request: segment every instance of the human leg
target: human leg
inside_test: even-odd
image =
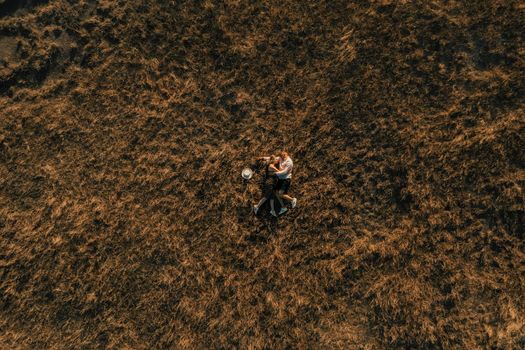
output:
[[[263,197],[259,202],[258,204],[254,206],[254,212],[256,215],[258,211],[261,206],[266,202],[267,198],[268,197]]]
[[[282,199],[283,195],[282,191],[277,191],[276,194],[276,196],[282,208],[283,206],[284,208],[284,203]]]
[[[282,193],[281,198],[291,203],[291,207],[294,209],[297,203],[297,198],[293,197],[287,194],[291,185],[291,180],[289,180],[289,179],[284,182],[281,189]]]
[[[277,197],[281,206],[281,208],[279,214],[279,215],[283,214],[288,210],[285,206],[283,201],[282,200],[282,191],[277,191],[276,193],[276,197]]]
[[[285,201],[289,201],[289,202],[293,200],[293,198],[287,194],[283,194],[281,197],[281,199],[284,199]]]
[[[270,213],[274,216],[277,217],[277,215],[275,211],[274,203],[274,199],[272,197],[270,200],[270,205],[271,209]]]
[[[280,197],[283,199],[291,203],[291,207],[294,209],[297,203],[297,198],[289,196],[288,194],[285,194]]]

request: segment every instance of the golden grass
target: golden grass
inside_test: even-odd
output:
[[[0,45],[0,130],[0,348],[19,349],[311,348],[350,349],[518,349],[525,347],[524,211],[525,162],[524,77],[523,7],[517,2],[321,1],[317,2],[177,1],[79,1],[32,1],[24,8],[6,0],[0,7]],[[266,154],[287,146],[297,166],[292,189],[300,205],[276,221],[263,208],[261,217],[252,216],[251,205],[260,198],[260,170],[249,183],[242,183],[239,171],[258,155]]]

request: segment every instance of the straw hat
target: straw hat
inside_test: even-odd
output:
[[[244,168],[241,174],[244,179],[247,180],[251,179],[253,175],[253,173],[252,169],[248,168]]]

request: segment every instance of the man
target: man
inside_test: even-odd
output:
[[[283,199],[291,203],[291,207],[294,209],[297,203],[297,198],[289,196],[288,192],[291,185],[291,181],[293,168],[293,162],[287,151],[283,150],[279,152],[279,168],[275,175],[278,180],[275,188],[276,192],[276,196],[279,201],[281,205],[281,209],[279,215],[283,214],[288,210],[283,203]],[[273,197],[270,201],[271,206],[273,209]],[[274,210],[270,214],[277,216]]]

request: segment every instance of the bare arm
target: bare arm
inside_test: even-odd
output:
[[[289,164],[285,164],[284,167],[279,170],[274,174],[277,175],[281,175],[288,174],[290,170],[290,166]]]

